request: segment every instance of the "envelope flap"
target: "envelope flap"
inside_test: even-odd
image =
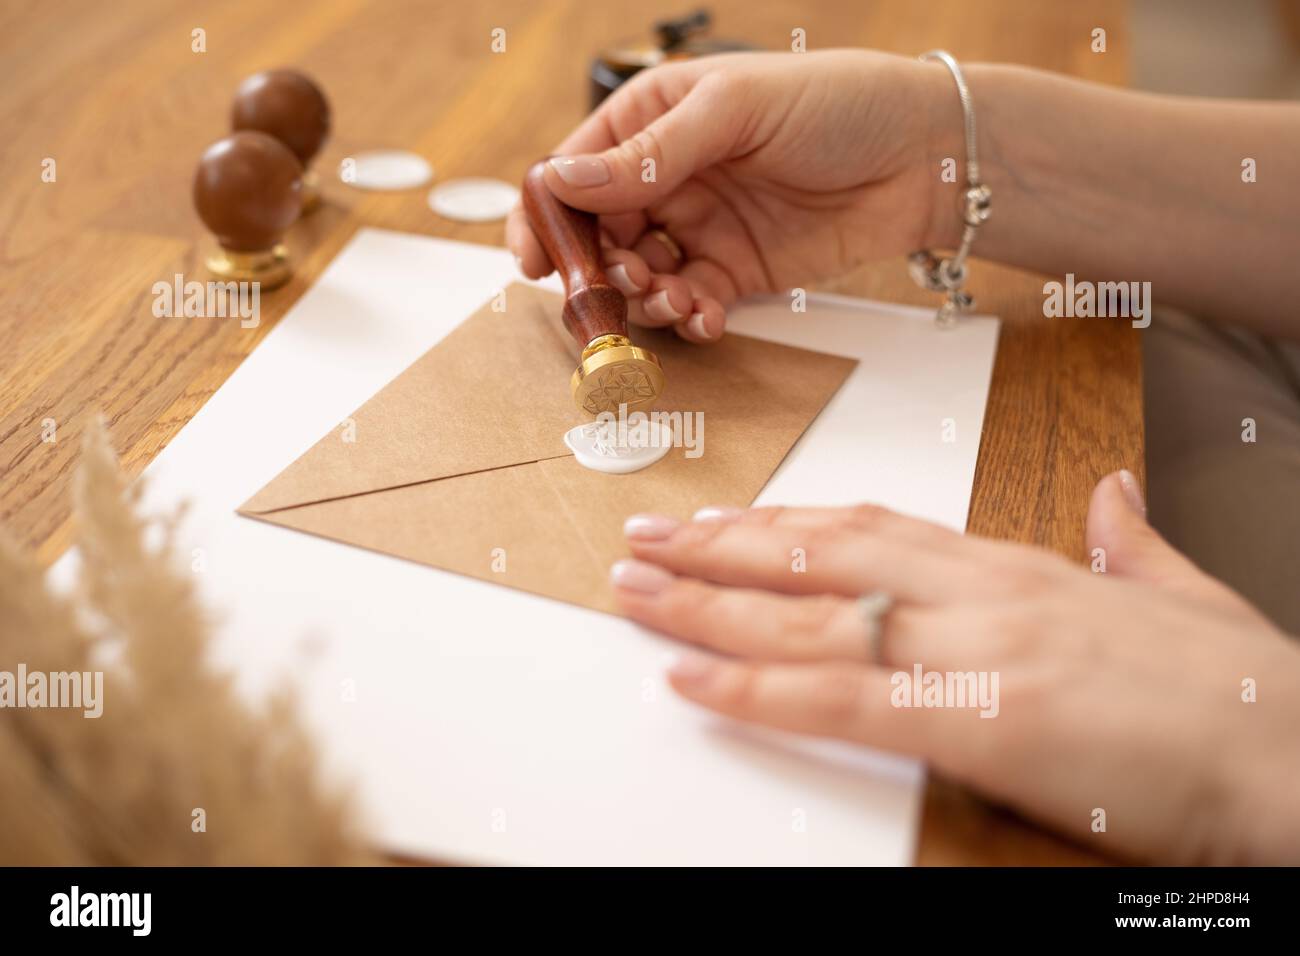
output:
[[[246,514],[264,515],[284,509],[571,456],[562,439],[566,430],[587,419],[572,403],[568,385],[578,350],[560,320],[562,297],[530,286],[512,283],[505,291],[505,311],[483,306],[362,406],[344,425],[330,432],[239,509]],[[689,416],[701,416],[709,431],[707,463],[693,462],[692,494],[713,487],[717,501],[738,496],[748,504],[810,422],[856,364],[854,360],[733,334],[711,347],[687,343],[670,330],[633,329],[633,338],[659,355],[669,380],[659,406],[690,425]],[[593,506],[620,509],[625,502],[593,491]],[[650,482],[666,480],[665,466],[655,466]]]
[[[239,511],[260,513],[569,454],[562,434],[581,418],[569,394],[568,381],[576,362],[576,347],[559,321],[561,296],[516,282],[468,318],[245,503]]]

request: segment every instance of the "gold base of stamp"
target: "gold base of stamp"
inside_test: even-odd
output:
[[[219,248],[207,258],[206,265],[209,271],[218,278],[229,281],[259,282],[263,290],[274,289],[285,283],[293,275],[287,248],[280,243],[270,250],[262,252],[240,252]]]
[[[321,206],[322,200],[319,176],[315,170],[308,170],[303,174],[301,192],[302,204],[299,218],[305,217],[315,211]]]
[[[618,414],[620,405],[625,405],[628,411],[643,410],[652,405],[663,391],[666,379],[658,359],[652,352],[632,345],[625,336],[609,334],[597,337],[584,348],[581,360],[571,379],[571,388],[575,402],[581,409],[594,417],[603,412]]]

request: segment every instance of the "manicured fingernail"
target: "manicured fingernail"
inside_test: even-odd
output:
[[[682,318],[682,313],[672,307],[666,288],[646,298],[643,309],[647,316],[658,321],[669,322],[674,322]]]
[[[711,506],[699,509],[693,516],[693,520],[697,522],[720,521],[718,522],[736,520],[742,513],[742,509],[724,506]]]
[[[1136,512],[1145,517],[1147,510],[1142,491],[1136,476],[1125,468],[1119,472],[1119,479],[1121,488],[1128,503]]]
[[[708,684],[718,670],[716,662],[705,656],[697,654],[685,654],[676,658],[670,667],[669,672],[671,677],[680,684],[698,689]]]
[[[690,318],[687,323],[687,330],[696,338],[708,340],[714,339],[716,336],[711,330],[703,312],[695,312]]]
[[[647,514],[638,514],[630,517],[625,521],[624,532],[626,537],[640,541],[658,541],[669,537],[678,526],[680,522],[666,516]]]
[[[633,559],[624,559],[613,564],[610,573],[610,579],[613,586],[646,594],[656,594],[673,581],[673,575],[660,567]]]
[[[627,295],[635,295],[640,293],[641,289],[632,281],[625,265],[620,263],[606,268],[606,275],[618,290]]]
[[[604,185],[610,182],[612,176],[604,159],[598,156],[574,156],[572,157],[555,157],[549,160],[549,164],[566,184],[577,187],[591,187]]]

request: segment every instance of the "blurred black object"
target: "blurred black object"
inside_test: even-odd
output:
[[[757,49],[744,42],[710,38],[706,36],[712,24],[712,17],[707,9],[702,8],[684,17],[656,22],[653,27],[655,40],[639,46],[631,45],[602,53],[593,60],[590,68],[591,108],[595,108],[615,89],[642,69],[675,59],[683,59],[715,53]]]

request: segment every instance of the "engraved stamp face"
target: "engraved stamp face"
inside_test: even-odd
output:
[[[583,403],[583,409],[593,416],[603,411],[616,411],[621,403],[632,406],[639,402],[653,399],[657,394],[648,376],[641,369],[621,364],[611,366],[596,373],[596,378]]]

